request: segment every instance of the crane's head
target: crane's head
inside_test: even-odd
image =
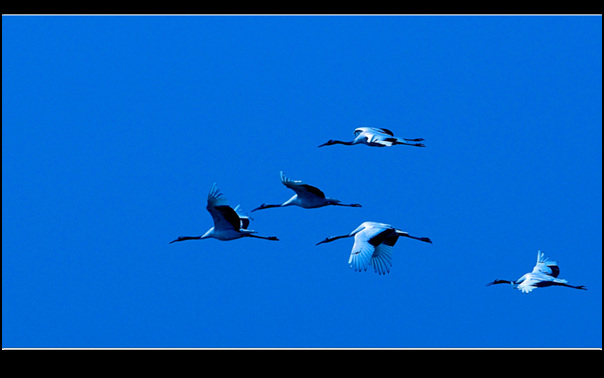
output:
[[[176,242],[178,242],[186,240],[191,240],[191,237],[181,236],[178,237],[178,238],[170,242],[170,244]]]
[[[316,245],[318,245],[329,242],[333,241],[333,239],[329,237],[328,237],[323,240],[317,243]]]
[[[330,140],[318,146],[319,147],[325,146],[332,145],[337,143],[338,142],[334,140]]]
[[[253,209],[253,210],[250,211],[252,212],[256,212],[254,211],[265,209],[270,207],[274,207],[272,206],[270,206],[265,203],[262,204],[258,207]]]
[[[493,281],[486,284],[486,286],[489,286],[497,284],[513,284],[511,285],[515,287],[515,282],[507,280],[505,280],[497,279]]]

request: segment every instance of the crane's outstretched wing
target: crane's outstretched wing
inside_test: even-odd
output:
[[[241,222],[238,214],[228,205],[228,201],[219,190],[215,183],[214,183],[208,195],[207,204],[206,208],[213,218],[214,226],[215,230],[222,230],[233,229],[237,231],[240,229]]]
[[[394,136],[393,132],[390,130],[384,128],[368,127],[357,127],[354,132],[355,136],[357,136],[362,133],[368,133],[375,134],[377,133],[382,134],[386,134],[390,136]]]
[[[381,133],[387,134],[391,136],[394,136],[393,132],[387,129],[383,128],[372,128],[375,130]]]
[[[381,275],[385,274],[390,272],[390,268],[392,265],[392,247],[385,244],[380,244],[379,246],[375,247],[375,251],[371,258],[370,263],[374,268],[375,272]]]
[[[519,283],[517,285],[517,289],[519,289],[522,293],[526,293],[527,294],[537,288],[537,283],[538,285],[542,281],[536,277],[531,274],[525,274],[525,275],[520,278],[520,279],[515,282]]]
[[[348,263],[355,271],[366,271],[370,261],[371,257],[375,251],[375,247],[369,243],[367,238],[362,236],[362,234],[356,234],[354,240],[355,240]]]
[[[393,132],[387,129],[371,127],[360,127],[355,130],[355,135],[357,138],[364,137],[369,145],[379,146],[383,146],[388,147],[392,145],[399,140],[395,137],[394,138]]]
[[[552,261],[545,257],[544,252],[538,250],[537,263],[533,269],[532,273],[541,273],[553,277],[558,277],[560,270],[558,266],[556,261]]]
[[[281,170],[280,175],[282,183],[287,187],[295,191],[298,196],[302,198],[307,197],[316,197],[325,198],[325,194],[319,189],[313,186],[306,184],[299,180],[292,180],[285,176],[285,174]]]
[[[394,229],[386,228],[372,228],[370,232],[360,232],[355,235],[355,240],[348,263],[356,271],[366,271],[368,266],[371,265],[374,267],[374,271],[379,274],[385,274],[390,272],[389,268],[392,266],[392,248],[398,238],[396,234],[392,235]]]

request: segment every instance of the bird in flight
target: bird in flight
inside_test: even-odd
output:
[[[556,262],[548,259],[543,252],[539,250],[537,257],[537,262],[531,273],[525,274],[516,281],[501,280],[497,279],[487,284],[487,286],[498,284],[511,284],[513,288],[517,289],[525,293],[529,293],[536,288],[540,287],[557,286],[563,286],[583,290],[587,290],[584,285],[577,286],[569,285],[567,280],[558,278],[560,270]]]
[[[375,272],[381,275],[389,272],[392,265],[392,249],[399,237],[407,237],[429,243],[433,242],[427,237],[418,237],[409,235],[409,233],[399,230],[388,224],[373,222],[364,222],[349,234],[338,236],[328,237],[315,245],[334,241],[341,238],[354,237],[354,243],[348,263],[355,271],[366,271],[369,265],[373,266]]]
[[[171,243],[188,240],[199,240],[209,238],[213,238],[224,241],[242,238],[243,237],[250,237],[275,241],[280,240],[274,236],[267,237],[255,235],[256,231],[246,229],[248,228],[251,219],[243,213],[239,205],[234,209],[229,206],[227,201],[214,183],[208,195],[206,208],[212,217],[215,226],[211,228],[203,235],[199,236],[181,236],[169,243]]]
[[[296,194],[282,204],[268,204],[264,203],[251,211],[253,212],[259,210],[268,208],[292,206],[293,205],[308,209],[322,207],[332,205],[337,206],[360,207],[362,206],[359,204],[342,204],[340,200],[326,197],[322,191],[316,187],[304,183],[304,182],[297,180],[292,180],[286,177],[282,170],[280,173],[281,181],[286,187],[293,190]]]
[[[330,140],[327,142],[318,146],[319,147],[337,144],[347,145],[364,144],[374,147],[389,147],[393,145],[406,145],[420,147],[425,147],[425,145],[421,143],[407,143],[410,142],[420,142],[424,140],[423,138],[417,138],[411,139],[395,137],[392,131],[383,128],[365,127],[360,127],[354,130],[355,138],[351,141]]]

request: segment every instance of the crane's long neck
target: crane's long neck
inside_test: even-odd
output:
[[[350,237],[354,235],[348,234],[345,235],[328,237],[322,241],[316,244],[317,245],[334,241],[340,239]]]
[[[198,236],[180,236],[176,239],[170,242],[170,244],[176,242],[184,241],[189,240],[199,240],[203,239],[212,238],[214,237],[214,227],[211,227],[204,235]]]
[[[189,240],[199,240],[204,238],[204,236],[181,236],[176,239],[170,242],[170,244],[176,242],[184,241]]]
[[[496,284],[509,284],[516,285],[516,282],[507,280],[505,280],[497,279],[493,281],[488,283],[487,286],[490,286]]]
[[[257,210],[266,209],[266,208],[283,207],[295,205],[298,205],[299,203],[298,195],[296,193],[295,195],[285,202],[281,204],[266,204],[264,203],[257,208],[251,211],[253,212]]]
[[[252,210],[250,211],[252,212],[256,212],[254,211],[270,208],[279,207],[282,205],[280,204],[267,204],[263,203],[258,207]]]
[[[294,203],[288,201],[282,204],[262,204],[258,207],[252,210],[251,212],[256,212],[254,211],[270,208],[281,207],[290,206],[294,204]]]
[[[319,147],[337,144],[348,145],[352,145],[358,143],[356,140],[350,141],[331,140],[329,140],[329,141],[323,144],[318,146]]]

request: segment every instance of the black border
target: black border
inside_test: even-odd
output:
[[[550,2],[545,5],[541,2],[481,2],[467,2],[463,4],[456,2],[430,2],[426,1],[400,2],[399,4],[368,2],[353,5],[349,4],[343,5],[284,2],[278,3],[272,2],[268,5],[246,2],[177,2],[163,3],[151,2],[144,5],[122,2],[108,2],[86,3],[66,2],[60,3],[50,2],[10,2],[1,6],[3,15],[25,14],[54,15],[66,14],[73,15],[114,15],[118,14],[129,15],[169,15],[190,14],[215,15],[219,14],[272,15],[304,14],[311,15],[364,15],[387,14],[423,15],[457,15],[470,14],[474,15],[509,14],[554,15],[574,15],[581,14],[602,15],[603,6],[594,2]]]

